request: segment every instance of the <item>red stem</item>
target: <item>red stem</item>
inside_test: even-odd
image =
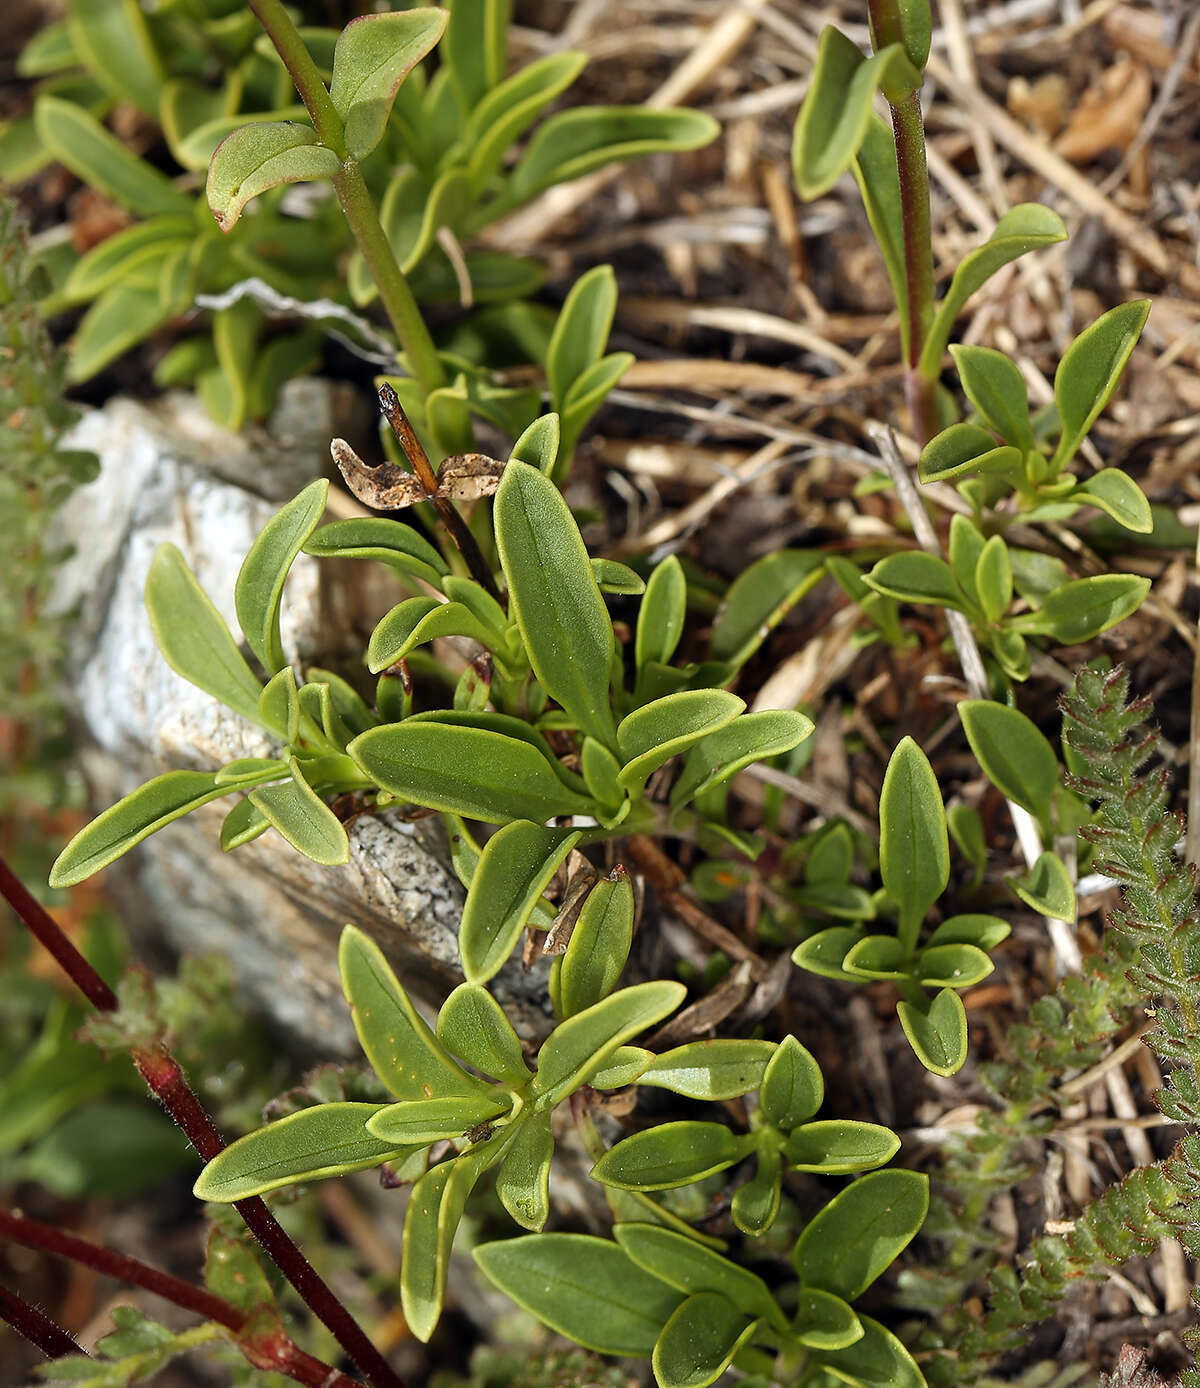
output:
[[[404,1382],[388,1364],[353,1317],[288,1236],[260,1197],[235,1202],[235,1207],[259,1243],[315,1315],[326,1325],[348,1356],[359,1366],[374,1388],[405,1388]],[[148,1086],[205,1161],[210,1160],[226,1146],[208,1113],[190,1088],[177,1061],[163,1045],[133,1048],[131,1057]],[[0,856],[0,892],[34,936],[44,945],[93,1005],[103,1011],[116,1011],[118,998],[66,936],[51,915],[35,900]]]
[[[71,1336],[37,1308],[31,1305],[4,1287],[0,1285],[0,1317],[25,1339],[32,1343],[51,1359],[57,1359],[73,1354],[84,1354],[83,1350]]]

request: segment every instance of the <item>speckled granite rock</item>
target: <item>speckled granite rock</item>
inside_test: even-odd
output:
[[[103,465],[98,482],[76,494],[62,520],[60,537],[77,551],[62,571],[55,605],[79,612],[69,652],[71,712],[84,737],[80,761],[98,807],[106,806],[155,773],[174,768],[208,769],[237,757],[268,754],[268,738],[170,671],[156,649],[142,601],[147,568],[159,542],[176,543],[235,634],[233,589],[241,557],[277,505],[323,471],[334,423],[332,389],[319,381],[292,382],[268,434],[274,443],[228,435],[192,397],[173,396],[149,406],[118,398],[80,421],[67,446],[97,451]],[[152,914],[171,946],[183,952],[217,951],[230,957],[248,994],[315,1055],[353,1054],[357,1047],[336,977],[336,939],[344,922],[351,919],[374,935],[417,995],[434,1004],[457,982],[456,930],[463,897],[436,818],[406,824],[397,813],[361,817],[350,827],[351,861],[345,868],[322,868],[300,857],[272,832],[230,855],[221,854],[216,837],[228,802],[218,802],[150,837],[131,858],[137,889],[131,900],[127,875],[122,905]],[[290,661],[331,664],[338,653],[363,647],[362,634],[396,597],[369,565],[322,564],[301,555],[285,589],[281,635]],[[531,1033],[546,1029],[544,983],[511,967],[498,986]]]

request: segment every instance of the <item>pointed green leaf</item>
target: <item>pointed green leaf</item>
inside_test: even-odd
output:
[[[956,319],[970,297],[999,269],[1029,252],[1066,240],[1067,232],[1060,217],[1048,207],[1035,203],[1023,203],[1011,208],[999,221],[986,242],[963,258],[953,276],[950,287],[939,306],[921,355],[919,369],[927,376],[937,373]]]
[[[405,11],[367,15],[351,21],[340,33],[335,47],[330,97],[344,124],[344,137],[349,153],[359,160],[371,152],[383,137],[396,92],[412,68],[434,48],[446,27],[447,11],[437,8],[419,8]]]
[[[240,126],[224,138],[214,151],[208,173],[206,191],[207,202],[221,230],[228,233],[238,221],[244,208],[251,200],[269,189],[287,184],[330,178],[339,171],[340,162],[335,152],[319,144],[317,135],[311,126],[292,121],[272,121]]]
[[[536,468],[545,475],[552,476],[559,450],[560,436],[560,419],[557,413],[552,412],[540,416],[524,431],[514,444],[510,459],[524,462]],[[593,568],[597,562],[610,563],[618,570],[627,567],[611,561],[593,561]]]
[[[635,660],[639,669],[651,660],[669,664],[682,635],[686,614],[687,585],[682,566],[674,554],[659,563],[650,575],[640,607],[635,640]]]
[[[659,1125],[635,1134],[619,1142],[596,1162],[589,1174],[603,1184],[637,1190],[661,1190],[693,1183],[736,1164],[755,1150],[756,1140],[753,1134],[736,1134],[722,1124],[683,1120]]]
[[[232,793],[236,787],[219,783],[215,774],[187,771],[173,771],[152,779],[103,812],[76,834],[58,856],[50,872],[49,883],[54,888],[70,887],[85,880],[163,826],[210,801]]]
[[[475,1248],[472,1256],[485,1275],[517,1304],[559,1334],[599,1353],[648,1358],[666,1321],[683,1299],[682,1295],[636,1265],[614,1242],[586,1235],[550,1234],[509,1239]]]
[[[320,557],[340,557],[376,560],[402,573],[411,574],[437,586],[448,570],[440,553],[412,527],[389,518],[371,516],[334,521],[314,531],[303,545],[304,552]]]
[[[265,668],[274,674],[284,668],[285,664],[280,635],[280,607],[284,583],[293,562],[316,527],[326,504],[329,483],[323,478],[310,484],[270,520],[254,541],[240,569],[235,590],[235,601],[239,622],[249,645]]]
[[[690,1098],[715,1101],[735,1098],[757,1088],[776,1049],[775,1043],[763,1040],[714,1039],[692,1042],[660,1054],[639,1078],[639,1083],[667,1089]]]
[[[555,816],[590,813],[591,802],[568,789],[545,756],[531,743],[480,727],[411,720],[366,731],[348,745],[347,751],[380,786],[408,802],[492,823],[523,819],[539,824]]]
[[[840,1174],[869,1170],[887,1164],[900,1148],[900,1138],[889,1129],[877,1124],[847,1120],[821,1120],[804,1124],[792,1130],[784,1147],[784,1156],[793,1170]]]
[[[965,1062],[967,1051],[967,1025],[964,1005],[956,992],[948,987],[942,989],[932,1000],[917,1004],[902,1000],[897,1003],[897,1014],[910,1044],[921,1063],[933,1073],[946,1076],[956,1073]]]
[[[713,659],[738,667],[743,664],[787,613],[821,578],[825,557],[817,551],[780,550],[759,558],[742,572],[730,587],[714,621],[710,648]]]
[[[911,66],[900,43],[892,43],[869,59],[838,30],[829,25],[820,35],[812,80],[797,119],[792,146],[792,171],[799,197],[809,201],[826,193],[850,166],[867,134],[875,94],[885,82],[907,85],[910,91],[920,85],[920,75]]]
[[[990,700],[965,700],[958,704],[957,709],[970,745],[981,767],[992,782],[1005,796],[1031,813],[1044,824],[1048,823],[1054,795],[1059,779],[1059,763],[1053,747],[1028,717],[1017,710]]]
[[[994,535],[985,544],[980,555],[974,578],[979,601],[989,622],[996,623],[1003,617],[1012,601],[1013,589],[1012,574],[1007,545],[1002,535]]]
[[[132,102],[147,116],[157,120],[160,94],[166,76],[141,9],[135,0],[69,0],[66,25],[74,55],[116,100]]]
[[[928,1177],[911,1171],[891,1170],[864,1175],[836,1196],[805,1226],[792,1254],[801,1285],[826,1291],[851,1302],[876,1280],[920,1230],[928,1209]]]
[[[603,356],[613,321],[617,300],[616,278],[611,266],[599,265],[582,275],[571,288],[557,318],[546,357],[547,380],[555,408],[561,413],[569,392],[578,379]]]
[[[635,1083],[643,1072],[655,1059],[653,1052],[641,1047],[624,1045],[617,1048],[600,1069],[591,1075],[588,1082],[595,1089],[617,1089]]]
[[[816,1060],[793,1036],[787,1035],[778,1046],[765,1071],[760,1091],[760,1101],[764,1117],[774,1126],[786,1133],[806,1121],[820,1108],[824,1095],[823,1077]]]
[[[860,1319],[863,1335],[846,1347],[821,1355],[819,1359],[831,1369],[839,1382],[859,1385],[863,1388],[926,1388],[926,1381],[919,1367],[899,1340],[877,1321],[865,1316]]]
[[[302,1181],[315,1180],[376,1166],[408,1153],[402,1146],[376,1139],[367,1132],[366,1122],[381,1106],[373,1104],[337,1102],[308,1108],[272,1123],[237,1140],[209,1162],[193,1186],[198,1199],[225,1203],[244,1199]]]
[[[968,605],[948,563],[939,557],[916,550],[889,555],[878,562],[865,577],[865,582],[874,590],[902,601],[932,604],[962,610]]]
[[[488,1075],[512,1085],[521,1086],[528,1082],[530,1073],[524,1061],[520,1041],[500,1006],[485,989],[474,983],[467,982],[460,985],[449,995],[438,1014],[436,1033],[441,1044],[468,1064]]]
[[[688,1298],[668,1320],[655,1346],[652,1361],[655,1377],[661,1388],[705,1388],[721,1376],[741,1347],[750,1339],[758,1325],[736,1310],[723,1296],[713,1293],[702,1293]]]
[[[554,1143],[550,1125],[551,1115],[547,1112],[525,1118],[505,1157],[497,1175],[496,1191],[505,1209],[520,1226],[539,1233],[549,1215],[548,1183]]]
[[[975,346],[953,345],[950,349],[964,392],[984,423],[1006,442],[1025,452],[1034,451],[1036,444],[1030,423],[1026,385],[1018,368],[1011,359],[994,349]]]
[[[398,1099],[409,1100],[487,1092],[491,1088],[465,1071],[451,1057],[416,1010],[376,944],[360,930],[348,925],[342,932],[339,948],[339,966],[343,992],[348,1001],[362,1050],[378,1077]]]
[[[460,928],[459,947],[463,971],[470,982],[483,983],[493,976],[507,960],[522,933],[535,906],[561,864],[579,839],[580,831],[546,828],[534,823],[518,821],[502,827],[485,844],[469,890]]]
[[[1053,385],[1062,433],[1052,461],[1054,467],[1061,468],[1072,458],[1098,416],[1111,398],[1147,320],[1151,304],[1148,298],[1120,305],[1104,314],[1075,338],[1060,361]]]
[[[792,750],[812,734],[814,724],[806,715],[790,710],[763,710],[740,716],[720,730],[706,737],[687,752],[680,777],[672,789],[671,804],[676,808],[726,782],[749,765]]]
[[[538,1095],[535,1106],[540,1110],[550,1108],[589,1080],[590,1076],[600,1069],[617,1048],[645,1029],[661,1021],[679,1005],[686,993],[683,985],[669,981],[651,981],[621,990],[561,1023],[543,1045],[539,1053],[534,1089]]]
[[[664,697],[633,711],[620,724],[617,730],[617,743],[624,764],[618,780],[627,789],[637,791],[653,771],[677,754],[729,724],[745,710],[745,702],[733,693],[722,690],[684,690]]]
[[[426,1145],[438,1140],[464,1137],[471,1130],[502,1116],[511,1106],[511,1099],[497,1087],[492,1094],[476,1094],[409,1100],[381,1107],[368,1119],[367,1128],[373,1136],[399,1147]]]
[[[406,656],[417,647],[435,639],[447,636],[464,636],[489,646],[494,645],[496,639],[491,629],[482,625],[463,604],[456,602],[442,603],[431,597],[417,596],[405,600],[390,610],[373,630],[367,649],[367,667],[373,673],[378,674]]]
[[[1049,636],[1063,645],[1074,645],[1090,640],[1112,627],[1137,610],[1151,589],[1151,580],[1128,574],[1108,573],[1072,581],[1052,591],[1037,611],[1012,619],[1012,626],[1021,632]]]
[[[923,448],[918,465],[918,475],[923,483],[949,480],[977,473],[984,476],[1016,474],[1021,468],[1022,451],[1009,445],[997,446],[993,437],[987,430],[975,424],[961,423],[953,425],[933,437]]]
[[[752,1237],[759,1237],[771,1227],[779,1212],[782,1190],[782,1160],[778,1149],[773,1146],[762,1146],[758,1153],[757,1169],[751,1179],[736,1189],[732,1197],[730,1212],[734,1225],[744,1233]]]
[[[1154,528],[1154,520],[1148,500],[1134,480],[1118,468],[1104,468],[1089,476],[1072,494],[1072,500],[1084,500],[1102,510],[1127,529],[1139,534],[1151,534]]]
[[[464,132],[463,143],[469,154],[468,170],[474,195],[478,198],[501,167],[505,154],[550,103],[575,81],[587,61],[586,54],[568,51],[550,54],[526,66],[494,87],[472,110]]]
[[[261,686],[241,655],[224,621],[196,580],[178,548],[165,543],[158,548],[149,569],[145,593],[146,608],[157,643],[169,666],[184,678],[250,721],[257,721]]]
[[[525,463],[511,462],[507,465],[494,502],[496,541],[508,583],[510,606],[518,624],[535,674],[549,696],[557,701],[585,732],[611,747],[616,737],[608,695],[613,651],[612,625],[595,580],[579,530],[558,489],[543,473]]]
[[[935,776],[926,756],[910,737],[905,737],[893,753],[886,771],[880,799],[880,871],[886,890],[899,909],[901,938],[905,936],[906,924],[916,927],[947,884],[949,876],[949,845],[942,799]]]
[[[292,775],[290,780],[252,791],[250,800],[278,832],[298,851],[318,864],[329,866],[344,864],[349,861],[349,844],[345,829],[339,820],[308,784],[298,763],[293,757],[290,762]]]
[[[848,973],[842,966],[842,961],[862,937],[861,929],[838,926],[820,931],[803,941],[793,952],[792,959],[797,965],[821,976],[841,981],[856,981],[854,975]]]
[[[622,873],[598,882],[584,902],[562,960],[559,980],[561,1013],[564,1018],[580,1013],[608,996],[616,985],[627,959],[632,940],[635,904],[633,886],[628,873]]]
[[[223,852],[229,852],[257,839],[271,827],[267,819],[248,798],[244,797],[229,811],[222,823],[219,842]]]
[[[679,1291],[688,1294],[717,1293],[749,1317],[763,1317],[782,1329],[786,1322],[779,1306],[767,1285],[761,1278],[686,1235],[653,1224],[638,1222],[620,1222],[613,1231],[618,1244],[638,1266]]]

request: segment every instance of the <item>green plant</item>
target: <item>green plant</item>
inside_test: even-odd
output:
[[[90,304],[74,337],[69,378],[82,381],[201,301],[214,306],[211,334],[185,337],[162,360],[155,375],[161,385],[195,384],[215,417],[234,427],[268,412],[282,381],[313,368],[326,331],[347,331],[359,348],[378,354],[381,337],[348,309],[381,298],[420,391],[406,402],[423,428],[426,395],[447,391],[435,418],[453,414],[457,439],[473,409],[490,419],[504,399],[488,368],[532,356],[548,370],[553,406],[563,414],[568,458],[573,407],[598,404],[623,369],[617,357],[598,367],[584,356],[560,369],[546,355],[552,328],[527,299],[542,283],[542,267],[526,258],[469,247],[479,230],[551,187],[612,162],[659,151],[693,149],[715,138],[716,123],[694,111],[580,106],[538,120],[580,74],[585,55],[558,52],[506,76],[510,2],[455,0],[447,10],[414,9],[362,17],[342,31],[296,25],[279,3],[251,7],[268,30],[263,36],[249,11],[215,0],[165,6],[146,16],[133,0],[70,0],[67,19],[40,32],[20,58],[23,75],[42,78],[33,112],[0,132],[0,172],[16,180],[57,159],[136,220],[76,260],[66,245],[51,259],[58,286],[48,310]],[[171,158],[188,175],[210,169],[207,202],[114,139],[101,123],[116,101],[129,101],[160,128]],[[445,340],[445,357],[435,348],[416,302],[478,306]],[[283,184],[328,179],[337,196],[288,201]],[[441,39],[440,64],[431,76],[418,65]],[[292,331],[272,332],[271,316],[300,321]],[[521,157],[509,168],[505,158],[532,129]]]
[[[797,189],[805,199],[822,195],[849,169],[855,176],[896,297],[912,430],[922,448],[918,473],[923,482],[955,482],[974,519],[956,514],[951,521],[949,562],[933,554],[907,551],[885,556],[863,576],[843,557],[834,576],[894,644],[898,639],[894,608],[879,606],[877,598],[945,607],[964,613],[1005,680],[1024,680],[1030,672],[1030,639],[1073,645],[1092,639],[1137,609],[1149,590],[1145,579],[1114,573],[1073,578],[1061,560],[1008,543],[1005,533],[1015,522],[1052,523],[1070,518],[1082,505],[1095,506],[1132,533],[1148,534],[1155,528],[1150,505],[1134,481],[1118,468],[1104,467],[1082,481],[1066,470],[1116,388],[1149,313],[1149,300],[1114,307],[1077,336],[1064,354],[1054,379],[1054,404],[1030,416],[1025,382],[1016,363],[994,349],[957,345],[949,349],[972,415],[958,423],[956,405],[938,381],[954,323],[970,297],[1003,267],[1068,235],[1057,213],[1037,204],[1023,203],[1005,213],[985,242],[961,260],[940,303],[935,296],[925,139],[919,93],[929,48],[930,8],[926,0],[869,0],[873,56],[867,57],[834,27],[823,31],[810,88],[796,123],[791,162]],[[872,102],[881,91],[891,108],[892,130],[872,113]]]

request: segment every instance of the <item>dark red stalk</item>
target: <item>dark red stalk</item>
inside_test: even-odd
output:
[[[0,1285],[0,1317],[23,1337],[38,1348],[50,1359],[57,1359],[73,1354],[83,1354],[83,1350],[69,1334],[38,1309],[4,1287]]]
[[[348,1356],[357,1364],[374,1388],[405,1388],[402,1378],[389,1366],[357,1322],[284,1231],[260,1197],[236,1202],[235,1207],[259,1243],[311,1310],[327,1326]],[[130,1055],[147,1085],[206,1162],[223,1150],[225,1143],[206,1110],[189,1086],[178,1063],[163,1045],[135,1047]],[[41,942],[94,1006],[103,1011],[117,1010],[118,998],[61,930],[56,921],[25,888],[5,861],[0,857],[0,892],[30,931]]]

